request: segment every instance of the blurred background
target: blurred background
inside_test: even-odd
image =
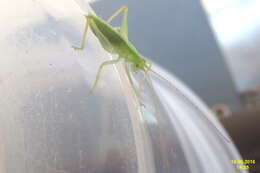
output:
[[[187,0],[162,0],[158,1],[140,0],[101,0],[92,3],[92,6],[97,14],[106,19],[117,9],[123,5],[129,6],[129,38],[140,51],[143,55],[157,63],[186,83],[195,93],[201,97],[204,101],[216,114],[232,137],[244,159],[254,159],[259,160],[260,156],[260,74],[260,1],[256,0],[195,0],[191,1]],[[256,162],[257,166],[250,170],[252,172],[260,172],[260,167],[258,162]]]

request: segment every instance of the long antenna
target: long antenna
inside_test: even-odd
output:
[[[170,84],[171,87],[177,91],[177,93],[179,93],[186,101],[194,106],[197,110],[198,111],[202,113],[203,114],[204,114],[200,108],[196,105],[181,91],[171,82],[158,73],[151,69],[148,70],[150,71],[162,80],[165,81],[169,84]],[[221,136],[229,143],[231,142],[230,138],[226,137],[212,122],[213,121],[211,121],[205,116],[203,116],[209,123],[212,127],[214,127],[216,131],[217,131],[220,136]]]

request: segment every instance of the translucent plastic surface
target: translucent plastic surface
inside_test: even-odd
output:
[[[240,172],[248,172],[245,170],[240,170],[235,167],[238,165],[232,165],[231,160],[241,160],[241,158],[232,142],[233,141],[226,141],[231,139],[209,109],[203,104],[199,98],[195,96],[192,92],[175,78],[169,75],[168,73],[157,67],[158,72],[159,71],[173,83],[174,83],[177,89],[173,89],[161,81],[156,79],[154,82],[156,91],[159,91],[159,98],[164,103],[164,107],[167,111],[168,117],[171,124],[178,137],[179,143],[190,172],[215,172],[227,172],[231,173]],[[182,170],[178,172],[187,172]],[[177,166],[180,167],[181,164]]]
[[[153,89],[151,84],[146,81],[140,94],[140,102],[146,106],[140,106],[121,64],[116,69],[112,66],[105,68],[97,89],[90,97],[86,95],[93,83],[99,64],[111,58],[101,47],[95,37],[90,33],[85,51],[75,52],[70,45],[77,45],[81,37],[82,29],[85,21],[82,10],[74,1],[48,0],[31,1],[27,0],[18,0],[13,3],[3,0],[0,4],[1,31],[0,36],[0,136],[0,173],[77,173],[126,172],[131,173],[198,172],[238,172],[231,163],[229,159],[240,159],[232,144],[224,141],[217,134],[203,117],[202,112],[198,112],[190,103],[185,101],[175,90],[162,88],[165,83],[156,83],[156,90],[160,97],[158,98]],[[202,104],[196,103],[205,112]],[[136,75],[137,82],[140,76]],[[88,6],[86,11],[91,11]]]

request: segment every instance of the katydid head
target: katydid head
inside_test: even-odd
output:
[[[137,62],[132,62],[131,66],[131,70],[134,72],[141,71],[139,70],[143,71],[147,71],[149,66],[149,64],[145,59],[141,58],[139,58]]]

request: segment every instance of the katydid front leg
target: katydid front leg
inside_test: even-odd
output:
[[[89,26],[89,20],[90,19],[86,18],[85,27],[84,28],[83,35],[81,40],[80,47],[72,46],[75,50],[83,50],[84,48],[87,35],[87,33]]]

